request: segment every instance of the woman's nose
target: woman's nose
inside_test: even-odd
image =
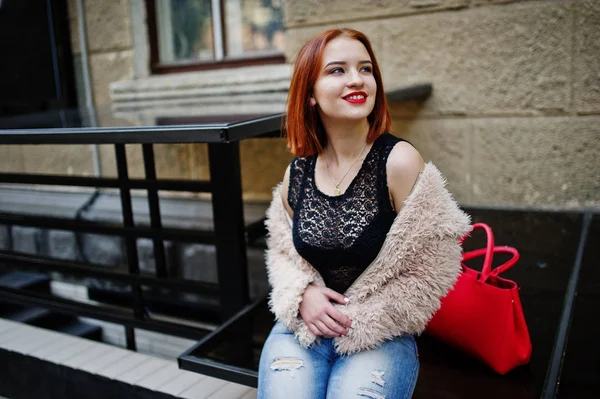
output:
[[[350,87],[360,87],[364,84],[364,80],[360,74],[360,72],[355,70],[349,73],[349,79],[347,85]]]

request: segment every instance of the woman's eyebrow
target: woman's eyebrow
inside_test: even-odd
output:
[[[345,61],[331,61],[325,65],[325,69],[326,68],[331,65],[345,65],[348,63]],[[359,64],[364,64],[369,63],[367,64],[372,64],[372,61],[370,60],[362,60],[357,63]]]

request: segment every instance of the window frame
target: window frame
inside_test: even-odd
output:
[[[158,42],[158,25],[156,15],[156,0],[145,0],[146,8],[148,33],[150,52],[150,70],[151,74],[164,74],[217,69],[237,67],[276,64],[280,64],[285,63],[285,57],[283,53],[277,52],[270,54],[251,55],[239,57],[225,57],[219,60],[217,59],[202,61],[192,61],[173,64],[166,64],[160,62]],[[213,0],[213,5],[219,2],[220,10],[220,24],[223,50],[225,55],[227,52],[227,35],[225,22],[224,7],[224,0]]]

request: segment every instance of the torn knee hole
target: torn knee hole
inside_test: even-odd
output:
[[[385,384],[385,380],[383,378],[383,374],[384,376],[385,372],[381,370],[376,370],[371,373],[372,381],[371,379],[372,383],[373,383],[383,388]]]
[[[357,394],[359,396],[366,397],[370,399],[385,399],[384,395],[378,392],[371,389],[365,388],[359,388]]]
[[[295,376],[297,370],[305,366],[302,364],[304,363],[302,359],[295,358],[291,357],[281,357],[277,358],[271,363],[270,368],[273,371],[289,371],[292,378]]]

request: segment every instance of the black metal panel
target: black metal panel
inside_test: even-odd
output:
[[[76,232],[85,232],[135,238],[145,238],[160,239],[187,242],[195,242],[209,244],[215,244],[214,232],[209,231],[204,231],[184,229],[164,228],[159,230],[147,227],[124,227],[115,224],[76,220],[64,218],[41,216],[26,215],[7,213],[0,213],[0,223],[24,226],[68,230]]]
[[[565,353],[568,332],[571,321],[571,316],[575,299],[576,289],[579,279],[583,255],[591,222],[592,215],[588,213],[584,217],[582,229],[576,256],[564,299],[561,318],[556,336],[553,353],[550,362],[544,390],[542,395],[544,399],[549,399],[554,398],[559,387],[560,372]]]
[[[109,188],[148,189],[171,191],[211,192],[211,183],[208,181],[200,181],[165,179],[158,180],[130,179],[126,181],[122,181],[112,178],[73,176],[41,174],[0,173],[0,183],[29,184],[88,187]]]
[[[0,395],[10,398],[42,399],[57,398],[74,398],[97,399],[116,398],[139,399],[174,399],[174,396],[116,380],[92,373],[47,361],[31,356],[0,349],[0,362],[3,366],[0,375]]]
[[[131,328],[139,328],[162,333],[175,335],[192,339],[200,339],[206,335],[208,331],[196,326],[192,326],[148,318],[144,320],[138,319],[131,310],[112,306],[108,307],[83,303],[45,294],[8,288],[4,287],[0,287],[0,300],[14,304],[36,306],[63,313],[92,318],[119,324]]]
[[[139,262],[135,237],[126,237],[125,240],[128,269],[129,274],[135,276],[139,275]],[[125,188],[120,188],[120,194],[123,223],[124,227],[134,227],[133,211],[132,206],[130,190]],[[124,144],[115,144],[115,152],[118,177],[119,181],[128,181],[128,174],[126,152]],[[131,285],[133,300],[133,309],[135,318],[141,320],[145,319],[144,305],[141,288],[137,282]],[[127,325],[126,334],[127,348],[136,351],[135,335],[133,329]]]
[[[216,252],[218,268],[218,276],[223,320],[227,320],[240,309],[249,303],[246,250],[241,182],[240,172],[239,143],[229,144],[209,144],[209,160],[211,180],[213,184],[212,206],[215,231]]]
[[[252,120],[230,124],[225,131],[225,142],[236,142],[246,138],[259,137],[280,137],[283,124],[284,116],[282,113]]]
[[[580,277],[577,287],[568,339],[565,343],[564,358],[559,383],[558,397],[566,399],[594,399],[600,397],[600,342],[598,338],[600,334],[600,323],[598,323],[598,309],[600,309],[600,213],[595,213],[593,217],[590,226],[582,259]]]
[[[126,127],[70,128],[40,129],[18,129],[0,130],[0,144],[111,144],[176,143],[216,143],[224,141],[224,130],[227,126],[225,123],[215,125],[201,125]]]
[[[138,284],[156,288],[161,288],[212,296],[216,296],[219,292],[217,284],[208,282],[190,280],[170,279],[157,278],[143,275],[136,276],[120,270],[108,269],[102,265],[95,265],[74,261],[60,260],[33,255],[23,254],[0,250],[0,265],[4,265],[9,269],[15,268],[21,270],[46,272],[53,271],[66,274],[67,275],[88,278],[94,278],[130,284]]]
[[[261,347],[273,324],[273,316],[266,309],[266,299],[260,299],[242,309],[220,327],[206,336],[195,345],[178,357],[179,367],[185,370],[194,371],[199,373],[253,387],[257,386],[258,373],[253,352],[254,347]],[[223,347],[228,347],[224,352]]]
[[[162,229],[162,225],[158,193],[156,189],[148,189],[147,193],[150,215],[151,228],[155,229]],[[166,263],[164,243],[161,239],[153,239],[153,245],[154,257],[157,277],[164,278],[168,277]],[[152,144],[143,144],[142,146],[143,152],[145,175],[147,181],[156,181],[157,179],[155,167],[154,153]]]

